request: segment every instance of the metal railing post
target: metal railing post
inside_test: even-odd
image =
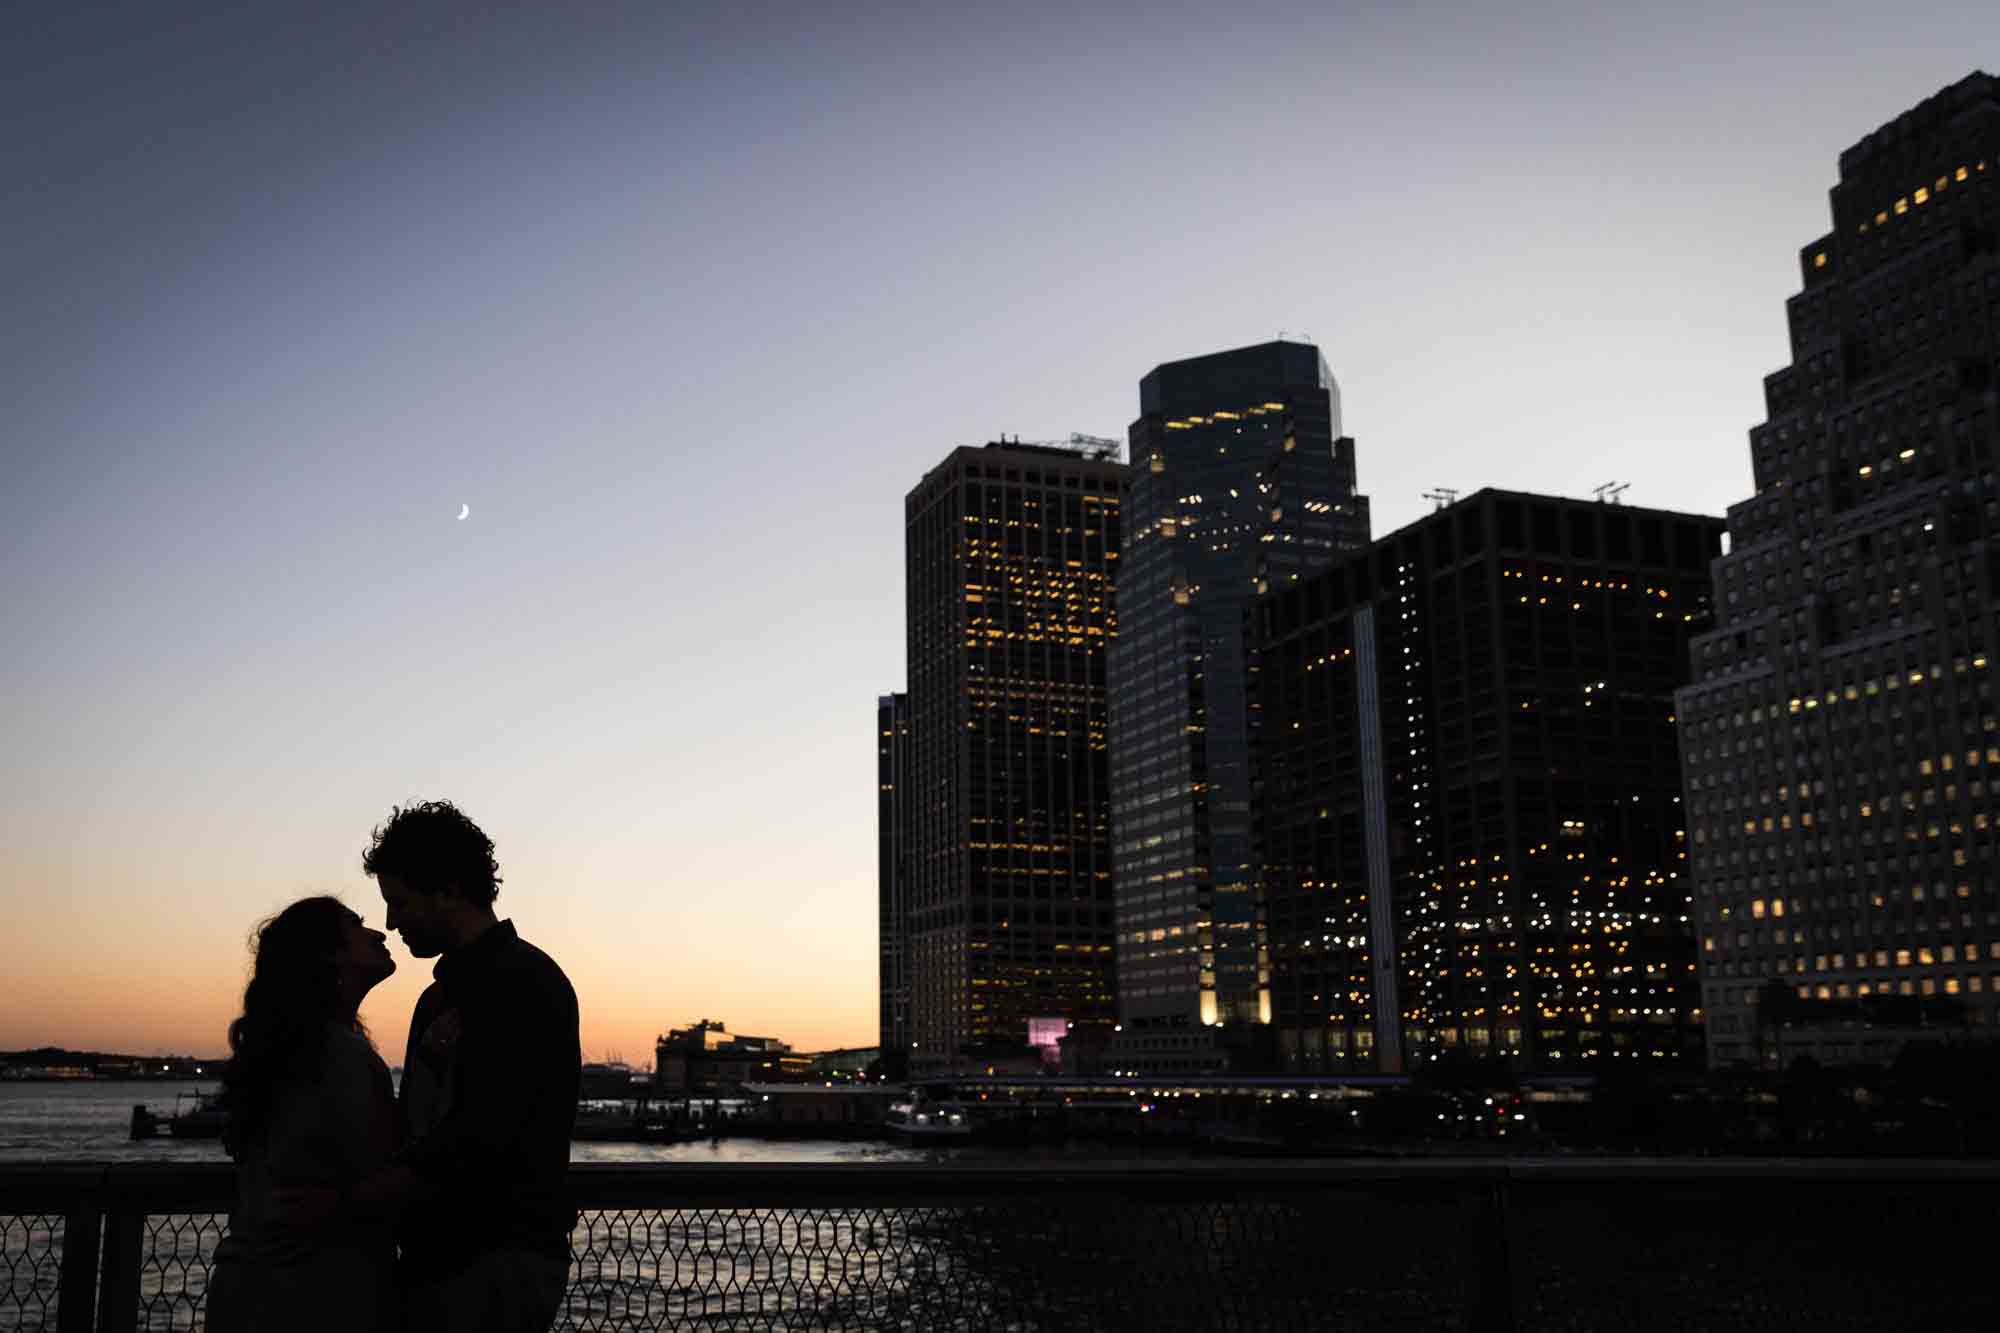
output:
[[[129,1202],[123,1208],[108,1200],[110,1205],[105,1212],[104,1233],[96,1333],[135,1333],[138,1320],[139,1274],[143,1256],[143,1230],[145,1218],[143,1211],[132,1211]]]
[[[94,1333],[101,1223],[101,1213],[95,1198],[77,1198],[66,1209],[59,1283],[57,1326],[58,1333]]]
[[[1516,1333],[1520,1313],[1516,1304],[1516,1257],[1512,1240],[1512,1211],[1508,1176],[1504,1172],[1485,1185],[1477,1212],[1477,1286],[1470,1326],[1474,1333]]]

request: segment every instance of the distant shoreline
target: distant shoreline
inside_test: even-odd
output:
[[[10,1074],[0,1077],[0,1087],[12,1084],[98,1084],[121,1083],[166,1084],[193,1082],[217,1082],[220,1078],[220,1062],[214,1074],[134,1074],[104,1075]]]
[[[39,1048],[0,1052],[0,1084],[12,1082],[167,1082],[218,1079],[228,1057],[210,1058],[178,1054],[145,1056],[119,1052],[83,1051],[47,1046]]]

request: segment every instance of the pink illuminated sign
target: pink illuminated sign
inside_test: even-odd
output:
[[[1028,1019],[1028,1043],[1050,1052],[1057,1050],[1068,1029],[1068,1021],[1060,1017],[1045,1017]]]

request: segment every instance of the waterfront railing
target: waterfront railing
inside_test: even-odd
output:
[[[577,1165],[571,1174],[579,1215],[561,1329],[1470,1330],[1981,1329],[2000,1327],[1991,1220],[2000,1164],[1959,1162],[1431,1160],[1284,1162],[1182,1159],[1158,1163]],[[0,1329],[85,1333],[199,1329],[214,1244],[224,1235],[234,1175],[226,1164],[88,1164],[0,1165]]]

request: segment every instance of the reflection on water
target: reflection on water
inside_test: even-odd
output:
[[[578,1330],[663,1328],[1026,1329],[1152,1329],[1166,1327],[1456,1328],[1469,1296],[1466,1266],[1453,1247],[1435,1241],[1462,1233],[1468,1218],[1460,1201],[1394,1201],[1334,1189],[1322,1197],[1238,1195],[1144,1200],[1096,1193],[898,1208],[650,1209],[587,1212],[573,1236],[574,1263],[561,1328]],[[137,1327],[153,1331],[197,1328],[209,1262],[225,1219],[199,1215],[148,1218]],[[7,1257],[13,1286],[0,1283],[0,1327],[55,1329],[56,1251],[46,1236]]]
[[[1496,1228],[1490,1185],[1443,1176],[1317,1181],[1304,1190],[1279,1190],[1270,1177],[1220,1164],[1177,1170],[1113,1194],[1062,1166],[1104,1156],[1087,1150],[915,1149],[861,1143],[720,1141],[668,1145],[577,1144],[578,1161],[698,1163],[1038,1160],[1069,1189],[1013,1198],[952,1197],[914,1207],[674,1208],[672,1171],[660,1173],[658,1208],[587,1212],[579,1224],[564,1328],[1147,1329],[1180,1327],[1465,1330],[1482,1282],[1503,1282],[1522,1327],[1650,1333],[1905,1328],[1990,1330],[1991,1171],[1978,1163],[1853,1179],[1836,1173],[1658,1176],[1665,1162],[1571,1161],[1588,1172],[1537,1179],[1534,1161],[1509,1187],[1505,1225]],[[137,1084],[94,1088],[0,1088],[0,1141],[11,1158],[223,1160],[215,1144],[133,1144],[120,1137]],[[221,1217],[148,1218],[140,1327],[194,1328]],[[61,1218],[0,1215],[0,1329],[56,1329]],[[833,1202],[868,1202],[865,1173]]]
[[[1046,1241],[1035,1244],[1035,1263],[1004,1261],[994,1237],[1043,1220],[1011,1216],[1001,1229],[991,1209],[856,1209],[832,1210],[644,1210],[586,1213],[573,1238],[576,1260],[565,1326],[580,1329],[652,1327],[764,1328],[780,1316],[792,1326],[900,1329],[1007,1326],[998,1316],[1013,1289],[1033,1289],[1027,1274],[1046,1265]],[[130,1140],[128,1127],[134,1103],[167,1110],[184,1087],[165,1083],[0,1084],[0,1161],[228,1161],[216,1141]],[[1083,1147],[1016,1150],[838,1141],[768,1141],[726,1138],[670,1144],[576,1143],[571,1154],[577,1163],[808,1163],[1104,1160],[1105,1151]],[[190,1329],[196,1327],[211,1254],[226,1225],[226,1214],[150,1217],[141,1284],[141,1328]],[[61,1218],[0,1218],[0,1328],[55,1329],[62,1228]]]

